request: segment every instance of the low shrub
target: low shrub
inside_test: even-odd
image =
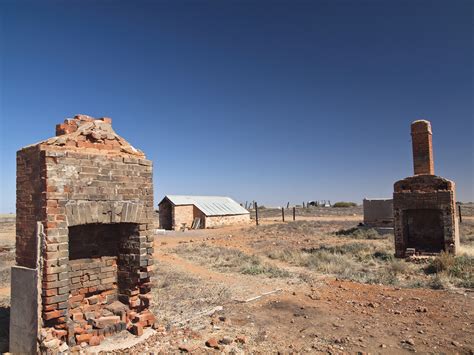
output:
[[[342,202],[337,202],[332,205],[332,207],[338,208],[342,208],[353,207],[357,206],[357,204],[353,202],[348,202],[340,201]]]
[[[454,256],[454,255],[442,252],[439,256],[435,257],[424,270],[426,274],[435,275],[430,285],[433,288],[440,288],[437,286],[441,285],[441,280],[443,281],[443,285],[450,283],[457,287],[474,288],[474,257],[469,255]]]
[[[378,239],[385,239],[388,237],[378,233],[375,229],[371,228],[367,229],[355,227],[354,228],[344,229],[342,229],[334,233],[338,236],[346,237],[354,239],[367,239],[371,240]]]
[[[201,265],[210,266],[220,271],[227,272],[236,272],[251,275],[264,275],[271,278],[278,277],[284,278],[291,276],[287,271],[265,263],[257,255],[249,255],[235,249],[220,247],[214,247],[203,243],[198,245],[186,245],[180,246],[174,249],[175,252],[193,261],[195,261]]]

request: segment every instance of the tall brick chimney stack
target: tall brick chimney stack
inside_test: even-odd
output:
[[[414,175],[434,175],[434,166],[432,146],[432,134],[430,121],[425,120],[416,120],[411,125],[412,145],[413,153]]]

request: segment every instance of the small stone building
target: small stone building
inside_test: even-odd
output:
[[[391,199],[375,198],[377,199],[372,198],[370,199],[363,199],[364,226],[370,227],[381,228],[386,227],[388,228],[393,227],[393,200]]]
[[[150,278],[153,266],[154,211],[153,200],[152,162],[146,158],[144,153],[136,149],[113,131],[110,118],[94,119],[85,115],[79,115],[56,126],[56,136],[19,150],[17,156],[16,266],[12,268],[10,335],[10,353],[64,352],[84,344],[97,345],[105,337],[126,329],[140,335],[144,327],[152,325],[154,317],[149,310],[151,285]]]
[[[250,222],[250,213],[231,198],[218,196],[196,196],[174,195],[166,195],[159,204],[159,214],[160,228],[168,230],[179,230],[183,228],[210,228],[228,225],[246,223]]]
[[[443,251],[455,254],[459,247],[459,240],[458,223],[456,214],[455,193],[455,184],[450,180],[434,175],[434,166],[432,144],[432,132],[430,122],[425,120],[413,121],[411,126],[414,172],[414,176],[408,177],[395,183],[393,197],[394,219],[395,251],[396,257],[403,257],[414,254],[421,255],[437,254]]]

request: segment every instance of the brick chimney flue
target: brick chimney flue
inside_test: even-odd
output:
[[[432,144],[432,134],[430,121],[425,120],[416,120],[411,125],[412,145],[413,153],[414,175],[434,175],[434,166]]]

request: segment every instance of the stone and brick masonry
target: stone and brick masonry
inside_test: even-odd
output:
[[[393,205],[394,213],[395,251],[397,257],[405,257],[412,254],[420,254],[425,255],[436,254],[442,251],[455,254],[459,247],[458,221],[456,215],[455,192],[455,184],[451,181],[438,176],[434,175],[434,166],[432,144],[432,133],[430,121],[422,120],[412,122],[411,129],[413,153],[414,175],[394,183]]]
[[[41,350],[53,351],[65,343],[70,347],[84,343],[96,345],[107,335],[126,329],[139,334],[142,328],[154,324],[154,317],[149,310],[150,298],[150,278],[153,267],[153,242],[154,234],[152,164],[141,151],[137,150],[114,132],[109,118],[94,119],[84,115],[78,115],[56,126],[56,136],[39,143],[21,149],[17,154],[17,215],[16,258],[17,266],[40,269],[41,291],[41,316],[38,343]]]

